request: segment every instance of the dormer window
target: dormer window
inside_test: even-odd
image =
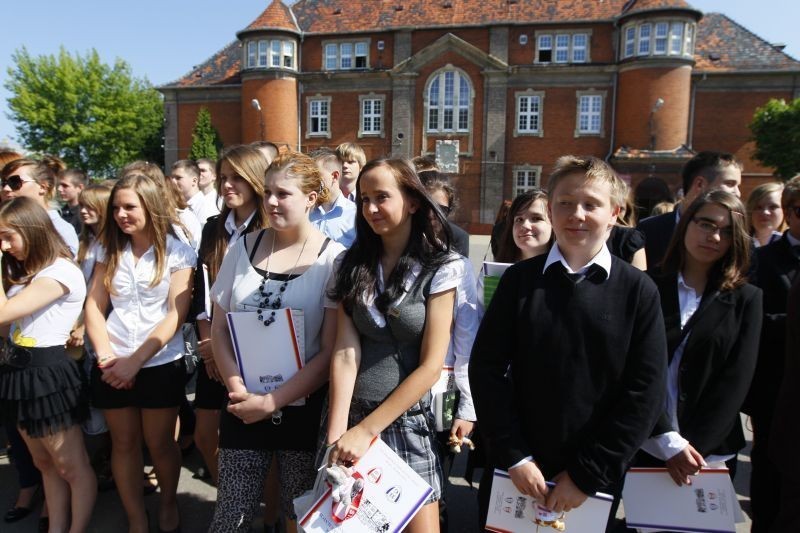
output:
[[[246,45],[245,63],[248,69],[267,68],[284,68],[296,70],[295,51],[295,45],[294,41],[285,39],[260,39],[248,41]]]
[[[536,32],[536,48],[534,62],[543,64],[554,63],[558,64],[581,63],[586,63],[590,61],[590,49],[589,44],[591,32],[584,30],[578,31],[561,31],[557,33],[543,32]]]
[[[691,22],[670,20],[651,20],[634,22],[624,26],[621,35],[622,42],[621,51],[623,59],[638,56],[642,57],[647,56],[691,57],[693,54],[695,23]]]

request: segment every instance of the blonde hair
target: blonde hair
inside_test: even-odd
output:
[[[587,181],[599,181],[610,185],[610,196],[609,200],[612,207],[622,207],[627,193],[627,185],[621,179],[610,165],[601,159],[590,156],[580,157],[572,155],[566,155],[561,157],[556,161],[554,169],[547,182],[548,200],[552,202],[554,192],[559,182],[570,175],[579,174],[584,175]]]
[[[168,202],[163,201],[163,189],[147,176],[140,174],[127,174],[118,181],[111,192],[111,200],[108,202],[106,220],[113,220],[114,200],[118,191],[123,190],[132,190],[137,194],[146,220],[146,229],[153,247],[155,256],[155,266],[152,277],[150,287],[156,286],[163,277],[167,262],[166,251],[167,236],[171,234],[175,236],[172,226],[172,221],[167,209]],[[113,293],[112,281],[119,264],[119,260],[126,246],[130,241],[130,236],[124,233],[117,223],[107,223],[104,228],[102,243],[106,251],[106,269],[104,281],[104,285],[109,293]]]
[[[747,225],[749,231],[752,235],[755,231],[753,223],[753,215],[757,208],[759,203],[765,198],[771,194],[778,193],[779,197],[778,204],[783,209],[782,203],[780,197],[784,189],[783,183],[777,182],[768,182],[760,185],[753,189],[748,198],[746,203]],[[784,217],[776,231],[783,231],[786,227],[785,219]]]
[[[107,209],[111,193],[112,188],[108,186],[100,184],[92,184],[84,188],[79,195],[78,201],[80,206],[93,210],[97,213],[98,220],[96,233],[93,233],[88,224],[83,224],[79,238],[79,248],[77,258],[79,263],[83,261],[89,248],[92,244],[95,238],[99,238],[103,231],[108,211]]]
[[[305,194],[316,192],[317,196],[316,205],[320,205],[328,201],[331,193],[322,180],[321,173],[314,160],[308,155],[297,152],[290,151],[279,155],[270,165],[267,170],[266,174],[281,172],[285,171],[288,178],[297,180],[301,191]]]
[[[336,150],[337,153],[342,162],[355,161],[359,163],[359,166],[363,168],[366,164],[366,156],[362,147],[356,143],[346,142],[339,145]]]

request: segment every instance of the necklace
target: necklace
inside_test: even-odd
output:
[[[275,240],[275,235],[273,232],[271,249],[265,268],[265,272],[259,286],[259,291],[262,301],[258,304],[257,319],[267,327],[275,321],[276,310],[281,308],[282,302],[282,296],[286,289],[289,281],[297,267],[302,256],[308,240],[308,234],[304,241],[300,252],[294,265],[284,280],[278,288],[278,294],[267,290],[267,283],[271,280],[269,267],[271,258],[274,252]],[[265,310],[271,310],[269,315],[265,317]]]

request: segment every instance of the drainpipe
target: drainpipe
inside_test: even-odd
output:
[[[303,85],[300,79],[302,60],[302,45],[304,40],[304,36],[301,32],[297,53],[298,60],[297,61],[297,96],[298,100],[297,115],[298,122],[297,141],[297,151],[302,153],[302,91]]]

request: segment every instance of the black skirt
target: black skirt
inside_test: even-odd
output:
[[[30,360],[25,368],[19,368],[6,364],[0,365],[0,412],[5,423],[17,425],[31,437],[39,438],[58,433],[84,421],[89,416],[88,394],[84,377],[77,363],[69,358],[63,346],[23,349],[30,353]],[[8,349],[20,349],[12,346]]]

